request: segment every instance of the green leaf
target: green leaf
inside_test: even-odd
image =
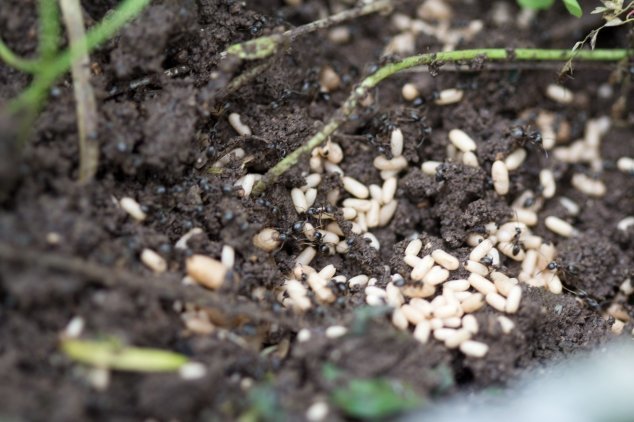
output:
[[[353,379],[346,386],[335,389],[331,396],[332,401],[347,415],[355,418],[366,419],[374,419],[383,418],[416,408],[423,404],[423,400],[409,387],[399,383],[380,378],[375,379]]]
[[[563,2],[565,6],[569,13],[578,18],[582,16],[583,12],[582,9],[577,0],[563,0]]]
[[[546,9],[550,8],[553,4],[555,0],[517,0],[518,4],[523,8],[528,9]]]
[[[119,342],[110,340],[102,341],[88,341],[67,339],[62,341],[61,348],[70,358],[78,362],[98,367],[125,371],[144,372],[169,372],[176,371],[188,361],[187,356],[163,350],[145,348],[123,347]]]

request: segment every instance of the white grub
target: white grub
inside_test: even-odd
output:
[[[461,317],[464,313],[465,312],[460,312],[458,316],[451,317],[442,319],[443,327],[450,328],[461,328],[462,324]]]
[[[381,297],[373,295],[367,295],[365,299],[366,303],[370,306],[384,306],[385,304],[385,299]]]
[[[241,116],[237,113],[231,113],[228,118],[228,120],[233,129],[241,136],[248,136],[252,135],[252,131],[249,127],[241,122]]]
[[[321,277],[316,272],[309,274],[307,282],[311,289],[315,292],[315,296],[317,300],[321,303],[332,303],[336,298],[333,293],[331,289],[327,287],[327,281]]]
[[[507,278],[505,279],[497,279],[493,281],[499,293],[506,297],[510,295],[512,288],[519,284],[517,278]]]
[[[147,218],[147,214],[143,210],[141,206],[137,201],[130,197],[123,197],[119,202],[120,207],[133,218],[138,221],[142,221]]]
[[[346,334],[347,332],[347,328],[343,326],[338,325],[334,325],[327,328],[325,332],[326,337],[332,339],[340,337]]]
[[[473,357],[480,358],[484,357],[487,353],[489,348],[485,343],[480,342],[471,340],[468,340],[463,342],[460,346],[461,352],[468,356]]]
[[[335,44],[342,45],[348,43],[351,39],[351,33],[350,29],[346,26],[338,26],[331,29],[328,34],[328,37],[331,42]]]
[[[329,140],[326,144],[321,150],[321,155],[325,158],[327,158],[328,162],[334,164],[338,164],[343,161],[344,155],[343,151],[340,145],[336,143]]]
[[[415,35],[411,32],[404,32],[393,37],[384,50],[384,55],[392,55],[396,54],[401,55],[410,55],[414,52],[415,46]]]
[[[457,149],[453,144],[449,143],[446,147],[446,151],[447,159],[450,161],[459,161],[460,157]]]
[[[321,175],[317,173],[312,173],[310,174],[304,178],[305,180],[305,185],[301,188],[304,192],[309,189],[312,188],[316,188],[320,183],[322,179]]]
[[[242,197],[249,197],[256,182],[262,178],[262,175],[258,174],[246,174],[240,183],[236,182],[236,185],[241,187],[242,191]]]
[[[622,332],[624,328],[625,324],[626,323],[618,319],[615,319],[615,320],[611,327],[611,332],[616,335],[620,335]]]
[[[584,140],[587,145],[594,149],[600,146],[601,137],[607,133],[610,128],[611,124],[611,120],[608,116],[604,116],[596,119],[592,119],[587,121],[585,129]]]
[[[303,227],[302,232],[310,241],[314,240],[314,235],[316,231],[314,227],[311,223],[305,222]]]
[[[466,291],[469,289],[470,285],[469,281],[465,279],[455,279],[457,280],[452,280],[448,281],[443,284],[443,288],[452,290],[454,292],[461,292]]]
[[[382,227],[386,226],[391,220],[396,212],[398,205],[398,200],[393,200],[381,207],[379,214],[379,226]]]
[[[467,245],[472,246],[470,247],[475,247],[485,239],[482,235],[476,233],[473,233],[469,234],[466,240]]]
[[[431,332],[431,326],[429,321],[424,320],[416,324],[413,334],[414,338],[421,343],[425,344],[428,342]]]
[[[435,100],[435,105],[448,105],[457,103],[461,101],[465,93],[461,89],[450,88],[451,89],[446,89],[439,92],[437,97]]]
[[[142,262],[151,270],[156,273],[161,273],[166,271],[167,267],[167,262],[157,253],[151,249],[145,248],[142,252],[140,257]]]
[[[336,272],[336,268],[333,264],[329,264],[321,269],[318,273],[319,277],[320,277],[325,280],[329,280],[333,278]]]
[[[456,333],[457,329],[447,328],[438,328],[433,330],[433,335],[436,340],[444,342],[445,341]]]
[[[518,311],[521,300],[522,294],[522,290],[519,285],[515,285],[510,289],[508,294],[504,311],[510,314],[516,313]]]
[[[423,284],[416,286],[406,286],[400,289],[404,296],[412,298],[425,298],[433,296],[436,292],[436,287],[432,285],[428,284]]]
[[[499,242],[496,248],[506,256],[516,261],[520,262],[524,260],[525,256],[525,251],[521,248],[518,253],[514,253],[514,249],[515,247],[513,243],[509,242]]]
[[[381,201],[385,204],[389,203],[394,199],[397,188],[398,181],[396,177],[392,177],[385,180],[382,187],[381,192]]]
[[[537,249],[541,246],[543,239],[539,236],[533,235],[530,235],[523,237],[522,241],[524,245],[527,249]]]
[[[563,286],[561,281],[559,277],[555,274],[551,275],[553,276],[546,275],[542,276],[546,279],[546,286],[551,293],[556,294],[561,294],[563,290]]]
[[[577,216],[580,212],[580,208],[578,204],[570,199],[566,197],[559,197],[560,204],[567,210],[569,214],[573,216]]]
[[[344,220],[352,220],[357,217],[357,210],[353,208],[349,207],[343,207],[341,210]]]
[[[391,282],[386,285],[386,297],[388,305],[395,307],[400,307],[404,302],[404,298],[399,288],[394,285],[395,284]]]
[[[514,212],[516,216],[518,222],[525,224],[528,226],[532,226],[536,225],[538,221],[538,217],[536,213],[532,211],[526,209],[520,208],[514,208]]]
[[[577,173],[572,176],[571,182],[572,186],[583,193],[589,196],[596,197],[600,197],[606,194],[607,189],[605,185],[602,181],[591,178],[582,173]]]
[[[423,280],[424,276],[429,272],[434,265],[435,261],[431,255],[427,255],[421,259],[416,265],[411,272],[410,277],[415,281],[419,281]]]
[[[412,18],[406,14],[400,13],[395,13],[392,15],[391,24],[399,31],[406,31],[410,29],[412,25]]]
[[[297,338],[296,336],[297,341],[301,343],[309,341],[312,335],[311,334],[310,330],[303,328],[297,334]]]
[[[457,347],[464,342],[470,339],[472,335],[472,333],[466,329],[463,328],[456,331],[452,336],[448,337],[445,341],[445,346],[450,349],[456,348]]]
[[[210,289],[218,289],[223,284],[228,268],[219,261],[215,259],[202,255],[192,255],[186,259],[186,271],[189,276],[198,283]]]
[[[197,227],[191,229],[176,242],[175,247],[177,249],[179,249],[184,250],[188,248],[187,243],[193,236],[198,235],[203,233],[203,229]]]
[[[617,161],[617,168],[621,171],[627,173],[634,173],[634,158],[623,156],[624,157],[620,157]]]
[[[572,225],[561,219],[557,217],[553,216],[548,216],[545,220],[545,224],[548,229],[557,234],[563,237],[570,237],[576,235],[577,233],[576,229]]]
[[[348,284],[350,288],[357,287],[362,287],[368,284],[369,278],[367,275],[358,275],[353,277],[348,280]]]
[[[270,228],[264,228],[253,237],[253,244],[258,248],[267,252],[271,252],[275,250],[279,247],[281,243],[279,240],[279,233],[277,230]]]
[[[322,163],[323,161],[324,170],[328,173],[334,173],[338,174],[343,177],[344,173],[343,169],[341,169],[341,167],[336,164],[335,164],[328,160],[323,160]]]
[[[477,157],[473,152],[469,151],[463,154],[462,159],[463,164],[467,166],[474,167],[479,167],[479,165]]]
[[[316,255],[316,250],[312,247],[310,246],[306,248],[296,257],[295,262],[296,266],[298,264],[308,266],[312,260],[313,260]]]
[[[445,305],[448,303],[447,298],[446,296],[442,295],[441,296],[437,296],[432,299],[430,303],[432,307],[433,308],[437,308]]]
[[[78,316],[74,316],[68,323],[61,334],[65,338],[79,338],[83,331],[85,326],[85,322],[83,318]]]
[[[417,266],[422,260],[423,259],[415,255],[405,255],[404,260],[405,263],[409,266],[413,268]]]
[[[376,201],[380,204],[382,204],[383,203],[382,198],[382,188],[376,184],[372,184],[368,186],[370,194],[371,199]]]
[[[360,199],[365,199],[369,197],[370,193],[368,187],[354,178],[345,176],[347,177],[343,177],[343,186],[345,190],[354,196]]]
[[[385,181],[386,180],[390,178],[395,177],[398,175],[399,171],[391,170],[382,170],[384,171],[380,171],[380,175],[381,179]]]
[[[434,330],[440,329],[443,328],[444,325],[442,320],[438,318],[433,318],[429,320],[431,329]]]
[[[353,224],[357,223],[356,224],[358,227],[359,233],[355,234],[359,234],[367,232],[368,230],[366,215],[366,213],[361,212],[363,213],[359,213],[354,223]],[[353,232],[355,232],[354,227],[353,228]]]
[[[422,281],[431,285],[437,285],[442,283],[449,278],[449,271],[446,269],[439,266],[433,266],[425,275]]]
[[[407,329],[409,325],[409,322],[406,317],[402,310],[398,307],[396,308],[395,308],[392,314],[392,324],[398,329],[403,331]]]
[[[364,291],[366,295],[378,296],[379,297],[387,299],[387,294],[386,290],[376,286],[367,286]]]
[[[348,208],[352,208],[363,213],[368,212],[371,207],[371,203],[369,200],[352,198],[348,198],[343,201],[342,205]]]
[[[404,144],[404,137],[401,129],[397,128],[392,131],[390,140],[391,152],[393,157],[397,157],[402,155]]]
[[[419,254],[422,249],[422,240],[420,239],[415,239],[411,241],[410,241],[408,245],[405,250],[405,255],[416,256]]]
[[[307,410],[305,415],[307,420],[311,422],[319,422],[325,420],[328,415],[329,411],[329,407],[327,403],[323,401],[317,401],[310,406]]]
[[[426,161],[422,163],[421,168],[422,172],[428,175],[433,176],[436,174],[437,169],[442,163],[443,162],[433,161]]]
[[[551,170],[547,169],[541,170],[539,175],[540,181],[542,188],[542,195],[546,198],[552,198],[556,191],[556,185],[555,181],[554,176]]]
[[[475,273],[473,273],[467,278],[473,288],[484,295],[487,295],[491,293],[495,293],[497,290],[495,286],[492,282],[480,275]]]
[[[484,277],[484,276],[488,275],[489,271],[487,267],[484,265],[478,262],[470,260],[467,260],[463,265],[465,269],[466,270],[471,273],[474,274]]]
[[[627,231],[629,227],[633,226],[634,224],[634,216],[629,216],[624,218],[617,223],[617,229],[623,231]]]
[[[498,195],[505,195],[509,192],[510,184],[508,170],[506,166],[503,161],[498,160],[493,163],[491,170],[491,176],[493,181],[494,189]]]
[[[519,168],[523,163],[527,156],[527,151],[523,148],[517,148],[505,158],[504,163],[509,171],[513,171]]]
[[[370,233],[365,233],[361,236],[366,239],[370,239],[368,245],[378,251],[380,250],[380,243],[378,239],[374,234]]]
[[[369,202],[371,202],[371,206],[370,210],[366,213],[366,223],[369,228],[374,228],[379,225],[379,221],[380,211],[381,207],[379,202],[373,199]]]
[[[420,298],[412,298],[408,304],[413,307],[419,311],[425,318],[430,318],[433,312],[433,308],[430,302],[424,299]]]
[[[570,104],[574,98],[574,94],[569,90],[563,86],[554,84],[549,84],[546,90],[546,96],[552,100],[561,104]]]
[[[338,223],[333,221],[329,223],[326,227],[326,231],[332,232],[338,236],[343,237],[344,233]]]
[[[406,304],[401,307],[402,312],[410,324],[416,325],[422,321],[425,320],[426,316],[420,310],[410,304]]]
[[[411,83],[407,83],[403,85],[401,92],[403,98],[407,101],[412,101],[419,97],[420,93],[416,86],[417,85],[415,85]]]
[[[321,88],[321,92],[332,92],[337,90],[341,85],[341,78],[333,68],[328,65],[326,65],[321,68],[319,76],[319,81]]]
[[[199,379],[204,377],[207,373],[206,367],[202,363],[196,362],[189,362],[182,365],[179,369],[179,375],[181,379],[186,380],[194,380]]]
[[[472,250],[469,256],[469,260],[473,261],[478,262],[487,255],[494,245],[489,239],[485,239],[478,245]]]
[[[501,263],[501,259],[499,251],[495,248],[492,248],[488,255],[491,259],[493,267],[494,266],[499,266]]]
[[[408,165],[407,161],[403,155],[391,159],[387,159],[384,155],[379,155],[373,160],[373,164],[376,169],[383,171],[399,171],[405,169]]]
[[[311,170],[312,171],[316,173],[323,173],[324,171],[323,161],[321,157],[317,156],[311,156],[309,160],[309,166]]]
[[[484,297],[482,293],[474,293],[467,298],[461,302],[461,307],[465,313],[471,313],[476,311],[480,309],[484,304]]]
[[[448,135],[449,139],[454,146],[463,152],[476,151],[476,144],[474,140],[467,134],[463,131],[459,129],[452,129]]]
[[[539,211],[543,205],[543,200],[540,196],[536,196],[533,191],[529,190],[525,190],[514,200],[512,204],[513,208],[518,209],[522,209],[529,210],[535,212]]]
[[[528,274],[534,274],[537,264],[538,255],[537,251],[533,250],[528,250],[524,259],[521,264],[522,271]]]
[[[446,21],[452,18],[453,13],[451,8],[445,1],[441,0],[426,0],[417,8],[417,16],[423,20],[432,21]]]
[[[304,193],[301,189],[297,188],[293,188],[291,191],[291,197],[292,201],[297,213],[300,214],[305,213],[309,207],[306,197]]]
[[[432,252],[431,255],[437,264],[440,265],[446,269],[451,271],[459,269],[459,261],[457,258],[443,250],[437,249]]]
[[[234,248],[228,245],[224,245],[222,249],[221,256],[221,263],[227,267],[228,269],[232,269],[234,265],[235,261],[235,252]]]
[[[458,316],[460,309],[458,305],[452,304],[447,304],[434,308],[433,313],[434,317],[442,319]],[[432,304],[433,306],[433,301]]]
[[[473,335],[477,333],[479,328],[477,320],[474,315],[470,314],[469,314],[462,316],[462,327],[468,331]]]
[[[630,295],[634,292],[634,287],[632,284],[632,280],[628,277],[620,286],[620,291],[629,296]]]
[[[329,244],[335,244],[339,242],[340,240],[336,233],[330,232],[332,231],[322,230],[318,230],[318,231],[322,236],[321,241],[322,239],[322,243]]]
[[[493,293],[490,293],[486,294],[485,299],[488,304],[495,309],[501,312],[504,312],[506,307],[506,300],[504,297],[497,293],[491,292]]]
[[[512,320],[507,317],[502,315],[503,316],[498,316],[497,319],[501,326],[502,330],[504,334],[508,334],[515,328],[515,324]]]

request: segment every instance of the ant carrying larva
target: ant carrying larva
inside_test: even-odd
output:
[[[525,146],[528,144],[535,146],[539,150],[543,151],[547,159],[548,155],[547,150],[543,147],[543,139],[541,133],[537,130],[530,130],[530,126],[512,126],[508,134],[521,146]]]

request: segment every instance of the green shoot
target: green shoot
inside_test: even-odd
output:
[[[551,8],[554,3],[554,0],[517,0],[518,4],[522,7],[528,9],[539,10]],[[581,17],[583,13],[582,9],[577,0],[562,0],[566,8],[570,14],[576,17]]]
[[[99,341],[90,341],[67,339],[62,341],[61,348],[68,357],[78,362],[99,368],[138,372],[171,372],[176,371],[189,361],[186,356],[168,351],[146,348],[124,347],[120,342],[111,340]]]
[[[376,87],[383,80],[399,72],[416,66],[465,61],[480,58],[495,61],[565,61],[573,58],[584,61],[621,61],[634,53],[624,49],[583,51],[536,49],[517,49],[513,50],[501,49],[475,49],[423,54],[409,57],[383,66],[378,71],[364,79],[353,91],[346,101],[324,127],[304,144],[288,155],[266,173],[264,177],[254,186],[253,193],[258,194],[263,192],[266,188],[297,163],[302,155],[307,154],[322,143],[339,128],[355,110],[360,100],[364,98],[372,88]]]

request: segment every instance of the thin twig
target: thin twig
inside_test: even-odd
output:
[[[60,0],[60,5],[65,23],[71,49],[73,56],[77,55],[71,66],[71,70],[76,107],[77,120],[79,136],[80,163],[79,168],[79,183],[86,183],[94,177],[98,166],[99,146],[97,140],[97,108],[93,89],[90,83],[90,63],[86,41],[84,24],[79,0]]]
[[[318,20],[302,26],[285,31],[284,33],[261,37],[251,40],[230,46],[221,56],[231,54],[245,60],[263,59],[272,55],[277,51],[280,45],[285,44],[294,40],[298,37],[317,30],[327,28],[358,17],[381,11],[386,10],[392,6],[394,0],[378,0],[371,3],[335,14],[326,18]]]
[[[39,32],[39,51],[40,61],[43,63],[50,61],[56,54],[58,50],[58,45],[60,37],[60,26],[58,9],[56,0],[38,0],[38,18],[40,27]]]
[[[33,73],[39,69],[39,60],[26,59],[22,58],[17,55],[0,39],[0,59],[8,65],[26,73]]]
[[[262,193],[269,185],[273,183],[285,172],[297,163],[301,156],[308,153],[324,141],[355,111],[359,101],[365,97],[369,91],[385,79],[401,71],[417,66],[434,64],[438,65],[448,62],[458,62],[482,58],[495,61],[515,60],[520,61],[563,61],[572,59],[590,61],[619,61],[634,53],[625,49],[581,51],[531,49],[474,49],[466,50],[423,54],[409,57],[396,62],[387,64],[371,75],[367,77],[359,84],[325,127],[306,142],[295,150],[267,172],[263,178],[253,188],[253,194]]]

